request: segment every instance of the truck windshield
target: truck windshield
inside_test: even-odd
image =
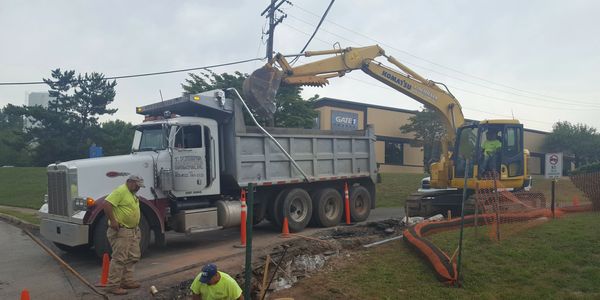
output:
[[[137,128],[134,136],[133,151],[147,151],[162,150],[167,147],[167,136],[163,130],[162,126],[142,126]]]

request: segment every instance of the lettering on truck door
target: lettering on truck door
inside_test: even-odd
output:
[[[175,137],[173,155],[174,191],[183,192],[187,194],[197,193],[201,191],[206,187],[207,179],[207,171],[205,158],[206,156],[206,148],[203,142],[203,126],[197,125],[192,125],[188,126],[184,126],[178,129]]]

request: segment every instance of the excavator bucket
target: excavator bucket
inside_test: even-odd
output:
[[[272,118],[276,108],[275,103],[275,97],[280,85],[283,73],[279,70],[268,64],[254,71],[243,83],[242,91],[244,98],[255,111],[263,117]]]

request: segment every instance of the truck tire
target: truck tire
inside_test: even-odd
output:
[[[275,228],[279,230],[282,228],[283,218],[283,210],[281,209],[285,195],[287,194],[288,190],[281,190],[276,196],[276,197],[271,200],[268,209],[268,216],[267,218]]]
[[[303,230],[308,224],[312,216],[312,201],[309,194],[304,189],[298,188],[294,188],[285,194],[282,207],[279,210],[283,212],[283,216],[287,217],[290,232],[298,232]]]
[[[106,215],[103,215],[95,226],[93,236],[94,250],[97,257],[102,258],[104,253],[112,254],[112,250],[106,234],[108,227],[108,219]],[[142,256],[144,255],[148,248],[150,241],[150,228],[149,224],[143,214],[142,214],[139,225],[141,237],[140,242],[140,251]]]
[[[352,222],[361,222],[366,220],[370,214],[371,204],[372,203],[371,196],[367,189],[361,186],[351,187],[349,198],[350,210],[350,214]]]
[[[257,225],[258,224],[264,220],[266,212],[266,207],[265,203],[261,203],[257,205],[254,205],[253,216],[253,225]]]
[[[332,188],[325,188],[317,191],[312,198],[313,208],[312,220],[317,226],[326,227],[331,227],[339,224],[343,213],[343,204],[342,198],[339,192]]]

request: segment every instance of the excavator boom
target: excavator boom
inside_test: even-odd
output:
[[[244,82],[243,91],[245,97],[252,103],[259,106],[259,113],[269,113],[269,106],[274,102],[276,93],[280,83],[295,85],[322,86],[328,84],[330,78],[341,77],[354,70],[361,70],[381,82],[427,106],[439,112],[446,127],[447,131],[446,141],[443,143],[444,153],[455,138],[456,129],[464,123],[464,117],[459,103],[451,93],[440,88],[432,81],[426,79],[392,57],[385,54],[384,50],[377,45],[364,47],[337,49],[322,51],[310,51],[303,53],[306,57],[326,55],[335,55],[330,57],[294,67],[289,64],[284,55],[278,54],[263,67],[257,70]],[[384,57],[399,69],[393,69],[383,65],[374,59],[380,56]],[[279,69],[274,66],[279,65]]]

